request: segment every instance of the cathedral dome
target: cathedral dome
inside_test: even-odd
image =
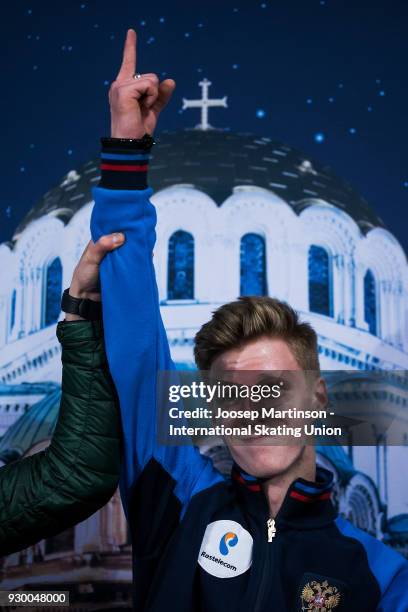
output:
[[[382,220],[373,212],[366,201],[345,181],[337,177],[331,170],[297,150],[265,137],[261,137],[248,133],[236,133],[220,130],[187,129],[172,132],[168,131],[161,132],[153,149],[149,177],[149,182],[155,192],[176,184],[189,184],[209,195],[220,206],[229,197],[235,187],[252,186],[264,188],[275,193],[285,201],[298,213],[312,202],[322,200],[348,213],[356,222],[364,234],[374,227],[384,227]],[[91,189],[99,180],[99,160],[96,158],[67,173],[60,185],[50,189],[27,214],[17,228],[13,237],[14,242],[30,222],[48,214],[58,217],[66,223],[81,207],[92,199]]]
[[[51,438],[54,430],[59,409],[61,394],[61,389],[59,385],[54,383],[43,383],[47,388],[47,393],[43,399],[35,404],[8,429],[0,441],[0,462],[7,463],[18,460],[38,444],[48,442]]]

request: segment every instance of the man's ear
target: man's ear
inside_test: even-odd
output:
[[[323,377],[319,376],[315,382],[313,396],[313,400],[316,406],[316,409],[321,410],[325,410],[328,405],[328,392],[326,382]]]

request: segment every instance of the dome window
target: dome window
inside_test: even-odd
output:
[[[191,233],[179,229],[170,236],[168,248],[167,300],[181,300],[194,299],[194,239]]]
[[[10,324],[10,331],[12,331],[14,327],[15,321],[16,300],[16,290],[14,289],[12,293],[11,302]]]
[[[371,334],[376,335],[378,331],[377,318],[377,308],[376,285],[375,277],[372,271],[368,269],[364,277],[364,319],[368,326],[368,330]]]
[[[309,308],[310,312],[321,314],[328,316],[333,316],[332,282],[331,265],[329,254],[325,248],[315,245],[311,245],[309,249],[308,258],[309,294]]]
[[[265,241],[263,236],[253,233],[248,233],[241,237],[240,248],[240,296],[251,295],[263,296],[267,294],[266,271],[266,252]]]
[[[45,276],[45,280],[44,313],[43,318],[44,326],[48,326],[57,322],[61,311],[60,305],[62,290],[62,266],[60,258],[56,256],[48,265]]]

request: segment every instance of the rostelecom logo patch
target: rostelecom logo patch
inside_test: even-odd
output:
[[[252,562],[252,556],[253,540],[251,534],[240,524],[235,521],[229,520],[218,520],[207,525],[202,542],[199,554],[198,561],[199,565],[207,572],[212,575],[221,578],[231,578],[239,575],[248,570]]]

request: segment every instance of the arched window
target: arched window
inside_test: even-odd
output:
[[[368,326],[369,332],[374,335],[377,334],[377,309],[376,286],[375,278],[371,270],[368,269],[364,277],[364,319]]]
[[[16,298],[16,290],[14,289],[12,293],[11,303],[10,322],[10,331],[12,331],[14,327],[15,321]]]
[[[309,311],[329,316],[333,316],[332,299],[332,285],[330,261],[329,254],[323,247],[315,245],[311,245],[309,249],[308,258],[309,299]]]
[[[46,326],[53,324],[58,321],[61,309],[60,305],[62,290],[62,266],[60,258],[58,256],[50,262],[46,270],[45,283],[45,291],[44,324]]]
[[[167,295],[169,300],[173,300],[194,299],[194,239],[192,234],[182,230],[178,230],[172,234],[169,240],[168,251]]]
[[[256,295],[261,296],[267,294],[266,271],[266,250],[264,238],[260,235],[253,233],[248,233],[241,237],[240,248],[240,296],[251,295]]]

